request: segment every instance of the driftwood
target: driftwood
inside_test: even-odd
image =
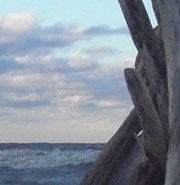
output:
[[[135,110],[132,111],[124,122],[120,128],[116,133],[106,145],[104,149],[82,182],[81,185],[106,185],[111,184],[115,185],[120,182],[124,185],[128,184],[132,184],[132,182],[136,180],[135,174],[136,170],[135,170],[140,162],[143,156],[145,156],[143,151],[136,139],[135,136],[137,134],[141,131],[140,123]],[[131,177],[130,179],[129,173],[131,173]]]
[[[165,169],[166,156],[167,150],[167,145],[165,139],[164,131],[160,120],[155,108],[151,97],[149,92],[147,88],[140,77],[140,75],[133,69],[126,69],[125,72],[125,76],[128,88],[130,93],[137,112],[139,116],[143,131],[143,138],[142,143],[147,156],[158,163],[159,162],[162,167],[162,169]]]
[[[159,26],[153,30],[149,17],[143,4],[142,0],[118,0],[121,7],[133,40],[138,52],[135,64],[135,69],[125,69],[125,76],[128,89],[135,107],[118,131],[106,145],[104,149],[80,185],[165,185],[180,185],[180,60],[180,0],[151,0],[156,18]]]
[[[164,0],[160,0],[158,3],[159,11],[161,22],[162,32],[164,43],[166,57],[168,73],[168,80],[169,98],[170,102],[169,107],[169,125],[170,129],[169,130],[170,134],[169,147],[167,165],[166,181],[165,184],[168,185],[179,185],[180,183],[180,126],[180,61],[179,63],[180,55],[180,26],[179,22],[180,18],[180,0],[170,0],[172,1]]]
[[[132,37],[140,56],[142,59],[144,63],[145,71],[146,69],[147,74],[151,80],[151,84],[156,92],[158,101],[161,107],[162,111],[161,110],[162,117],[166,118],[166,130],[168,127],[168,96],[167,87],[166,74],[165,57],[163,48],[160,47],[159,40],[154,31],[152,27],[146,11],[144,6],[141,0],[119,0],[119,2],[121,6],[128,24]]]

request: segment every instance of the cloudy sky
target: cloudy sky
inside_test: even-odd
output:
[[[134,66],[134,60],[136,55],[136,51],[131,40],[127,27],[118,4],[116,0],[20,0],[16,1],[8,0],[0,0],[1,5],[0,12],[0,142],[107,142],[113,134],[119,127],[132,108],[131,100],[128,94],[124,80],[123,73],[124,68]],[[150,4],[146,0],[146,5],[151,14]]]

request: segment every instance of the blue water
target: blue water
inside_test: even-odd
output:
[[[100,152],[104,144],[54,144],[42,143],[40,144],[0,144],[0,185],[78,185]]]

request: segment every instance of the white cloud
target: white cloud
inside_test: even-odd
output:
[[[117,101],[113,100],[109,100],[105,99],[103,100],[104,99],[100,100],[97,102],[97,104],[98,106],[103,107],[111,108],[116,107],[116,109],[119,105],[119,102],[116,100]]]
[[[128,112],[131,108],[127,93],[123,79],[123,69],[134,64],[133,59],[121,60],[114,54],[118,51],[114,48],[97,45],[93,41],[94,49],[75,51],[77,41],[84,41],[83,45],[88,45],[85,41],[90,42],[90,38],[94,39],[101,36],[108,36],[121,33],[122,30],[116,29],[112,29],[107,26],[93,26],[89,28],[82,28],[76,25],[68,25],[56,24],[45,27],[41,27],[31,13],[23,12],[11,14],[3,18],[0,22],[0,32],[7,31],[8,33],[4,32],[0,41],[0,130],[7,129],[7,132],[1,134],[1,142],[6,141],[16,142],[21,141],[19,135],[26,141],[33,141],[35,137],[39,141],[45,141],[46,137],[48,141],[59,142],[63,137],[63,141],[73,142],[75,138],[80,141],[106,141],[118,127],[122,122]],[[65,56],[63,47],[69,48]],[[80,132],[82,136],[76,136]],[[102,132],[102,137],[98,134]],[[97,57],[97,55],[101,56],[105,57]],[[75,47],[72,52],[72,47]]]
[[[78,104],[82,103],[87,102],[93,98],[89,95],[79,95],[75,94],[77,95],[68,96],[63,99],[64,102],[74,104]]]
[[[112,57],[112,55],[116,55],[121,53],[119,50],[113,47],[103,46],[97,45],[97,46],[95,45],[89,48],[84,50],[85,53],[91,56],[96,57],[102,57],[100,58],[104,57],[108,57],[106,56]]]
[[[4,31],[6,31],[14,33],[21,33],[31,30],[31,28],[35,25],[36,21],[35,17],[30,13],[28,12],[18,12],[16,13],[12,13],[6,16],[2,19],[1,20],[1,26]]]
[[[95,68],[97,67],[97,63],[93,61],[90,61],[85,58],[81,57],[81,54],[80,53],[76,53],[74,54],[68,58],[68,63],[69,67],[73,68],[71,69],[82,70],[80,71],[85,70],[92,70],[90,69]]]
[[[1,35],[0,42],[0,55],[9,55],[18,57],[23,54],[33,53],[37,55],[40,54],[47,55],[53,51],[58,48],[67,48],[78,42],[83,41],[88,41],[92,40],[96,38],[109,37],[115,35],[124,34],[123,28],[114,29],[104,25],[93,26],[86,28],[73,24],[65,24],[57,23],[52,25],[46,26],[41,26],[36,17],[32,14],[28,12],[16,12],[3,17],[0,21],[0,31]]]

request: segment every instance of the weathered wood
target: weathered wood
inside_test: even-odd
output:
[[[128,73],[126,70],[126,78],[130,92],[143,128],[143,144],[146,154],[151,161],[148,170],[143,173],[149,163],[145,163],[145,169],[142,164],[141,157],[144,156],[142,151],[134,138],[131,134],[127,137],[122,133],[129,133],[129,129],[125,129],[128,124],[123,126],[106,146],[105,149],[99,157],[84,180],[82,185],[135,185],[163,184],[164,176],[164,171],[160,175],[160,182],[155,180],[159,171],[159,160],[162,166],[165,166],[167,149],[168,144],[168,154],[166,180],[165,185],[180,185],[180,179],[180,111],[180,37],[180,0],[152,0],[154,10],[159,26],[160,36],[159,38],[153,29],[143,4],[141,0],[118,0],[121,6],[132,36],[134,42],[138,50],[140,60],[143,64],[137,70],[140,74],[131,69]],[[136,165],[134,160],[138,159]],[[167,86],[167,77],[168,79],[168,89]],[[127,177],[129,174],[130,182]],[[168,103],[168,97],[170,101]],[[168,70],[167,73],[166,66]]]
[[[125,76],[128,88],[131,95],[132,99],[141,122],[143,130],[143,145],[147,155],[150,159],[155,160],[156,162],[161,164],[163,169],[165,169],[166,158],[167,148],[167,143],[166,143],[164,130],[162,126],[161,122],[155,108],[148,90],[139,75],[134,69],[129,68],[125,70]]]
[[[169,100],[170,103],[169,108],[169,119],[170,137],[168,155],[166,180],[165,185],[180,185],[180,60],[180,21],[179,23],[180,17],[180,0],[158,0],[158,7],[160,14],[161,24],[164,44],[167,64],[168,74],[168,78]]]
[[[159,9],[158,2],[157,0],[152,0],[152,4],[153,8],[156,18],[157,21],[160,26],[160,24],[161,22]]]
[[[129,28],[131,33],[132,38],[142,59],[144,63],[144,66],[148,75],[151,80],[152,84],[153,87],[156,92],[158,101],[159,102],[162,109],[162,113],[163,115],[162,117],[166,118],[165,126],[167,130],[168,128],[168,95],[166,79],[166,74],[165,57],[163,48],[158,38],[155,34],[144,6],[141,0],[119,0],[120,4]]]
[[[138,117],[135,110],[133,110],[124,122],[118,131],[106,145],[104,149],[99,156],[82,182],[81,185],[116,185],[120,184],[123,185],[131,185],[135,184],[137,168],[141,160],[144,155],[144,153],[142,149],[135,138],[135,134],[137,134],[141,129]]]
[[[147,60],[150,66],[148,67],[152,67],[156,69],[155,71],[158,71],[160,76],[164,77],[165,79],[166,75],[166,72],[165,74],[166,69],[164,63],[165,65],[165,60],[164,51],[160,50],[158,49],[160,49],[157,43],[158,40],[155,33],[153,29],[149,18],[145,8],[142,2],[142,0],[118,0],[123,12],[133,40],[135,45],[138,50],[140,55],[146,59],[147,59],[148,55],[151,59],[150,62],[148,57],[148,60]],[[150,70],[152,69],[147,69]]]
[[[161,107],[160,102],[158,100],[156,92],[153,87],[152,84],[151,80],[147,74],[146,70],[144,66],[144,63],[140,55],[138,54],[136,58],[135,64],[135,68],[138,73],[146,86],[149,92],[149,93],[151,96],[153,103],[158,115],[160,120],[161,120],[163,129],[164,129],[166,143],[168,143],[168,129],[166,124],[163,124],[167,122],[167,118],[165,118],[163,113],[162,113],[163,111]],[[159,30],[157,29],[156,28],[155,32],[159,37],[158,33],[159,35]]]
[[[164,185],[165,179],[165,174],[161,169],[156,162],[151,161],[147,158],[145,158],[141,163],[138,168],[138,171],[136,185]]]

